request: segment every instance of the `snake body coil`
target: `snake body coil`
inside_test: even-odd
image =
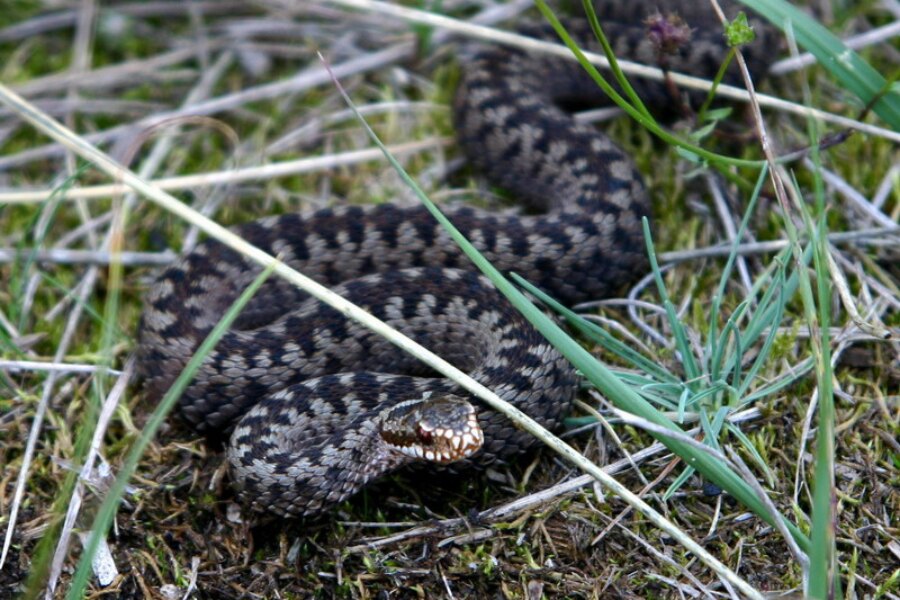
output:
[[[206,360],[180,402],[181,415],[194,429],[207,434],[231,433],[227,454],[243,497],[259,510],[292,515],[311,515],[349,496],[368,481],[427,455],[452,459],[441,451],[410,447],[403,451],[407,433],[394,429],[392,411],[416,411],[422,398],[475,423],[455,395],[465,396],[447,380],[431,378],[415,360],[372,333],[282,281],[269,280]],[[644,267],[640,219],[650,211],[645,190],[630,158],[594,128],[576,123],[563,106],[601,101],[600,92],[576,63],[499,47],[481,49],[466,66],[453,111],[462,145],[473,162],[539,215],[496,214],[461,205],[444,209],[449,218],[498,269],[516,272],[566,303],[601,297],[630,280]],[[454,243],[423,207],[377,206],[338,208],[267,218],[235,228],[243,238],[334,290],[461,368],[550,429],[558,427],[573,398],[576,380],[573,370],[482,276],[474,274]],[[219,318],[260,269],[219,243],[208,240],[163,273],[150,291],[140,331],[140,365],[151,396],[160,397]],[[485,407],[477,408],[479,431],[455,437],[443,429],[442,416],[413,422],[413,432],[453,449],[482,447],[472,460],[483,462],[514,455],[531,445],[531,438]],[[669,57],[670,68],[714,73],[725,52],[703,38],[680,56]],[[642,29],[618,36],[617,53],[654,62],[655,54]],[[645,97],[665,94],[661,87],[639,89]]]

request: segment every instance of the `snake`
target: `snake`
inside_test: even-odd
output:
[[[177,403],[181,419],[198,434],[225,439],[225,453],[239,498],[255,512],[302,518],[322,513],[382,477],[410,467],[463,468],[512,459],[534,445],[532,436],[379,336],[277,277],[266,281],[203,362]],[[500,45],[479,45],[466,56],[451,113],[461,148],[471,164],[523,206],[519,211],[491,211],[461,203],[441,207],[449,219],[499,271],[516,273],[567,305],[609,296],[646,269],[641,219],[650,216],[649,194],[632,158],[600,130],[574,119],[572,109],[608,103],[605,95],[575,61]],[[553,432],[559,429],[572,404],[579,381],[574,369],[470,262],[423,205],[386,204],[343,206],[265,217],[233,228],[242,238],[346,298],[462,370]],[[222,243],[210,240],[200,243],[157,277],[148,292],[138,334],[138,364],[148,397],[161,398],[230,305],[262,269]],[[648,2],[610,2],[601,6],[600,18],[618,56],[711,78],[724,57],[720,26],[712,26],[696,2],[678,2],[679,17],[646,15]],[[637,83],[637,93],[667,110],[684,102],[670,84]],[[592,38],[584,20],[568,25],[586,45]],[[545,25],[525,25],[526,34],[553,39]],[[676,37],[674,51],[664,45]],[[754,45],[766,49],[765,38]]]

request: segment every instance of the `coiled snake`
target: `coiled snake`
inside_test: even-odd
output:
[[[290,515],[311,515],[353,494],[367,482],[416,460],[447,462],[471,455],[480,463],[515,455],[531,445],[530,437],[484,407],[473,408],[450,382],[430,377],[416,361],[372,333],[281,281],[269,280],[210,355],[179,404],[186,423],[205,434],[230,433],[227,455],[242,495],[255,509]],[[493,213],[466,206],[445,207],[446,214],[498,269],[516,272],[566,303],[601,297],[633,278],[644,267],[640,218],[650,212],[646,192],[630,158],[594,128],[576,123],[564,107],[604,102],[603,94],[574,61],[530,55],[503,46],[480,49],[466,65],[453,110],[461,145],[472,162],[537,214],[520,215]],[[267,218],[235,228],[245,239],[323,283],[463,369],[548,428],[557,428],[573,397],[577,377],[573,370],[482,276],[473,273],[454,243],[424,208],[387,205],[338,208]],[[201,244],[161,275],[150,290],[140,329],[139,360],[150,396],[160,397],[229,305],[260,270],[227,248],[212,241]],[[670,68],[712,76],[724,55],[718,34],[695,30],[691,46],[665,58]],[[659,54],[638,15],[624,15],[632,25],[615,34],[617,55],[655,63]],[[644,85],[637,89],[646,98],[669,96],[665,87]],[[696,8],[686,1],[679,10],[696,28]],[[619,28],[602,15],[608,33]]]

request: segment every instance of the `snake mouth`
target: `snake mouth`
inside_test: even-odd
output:
[[[476,411],[470,403],[456,396],[448,395],[437,398],[424,397],[399,403],[382,411],[380,418],[380,436],[393,451],[410,458],[440,464],[452,463],[472,456],[483,446],[484,434],[478,423]]]

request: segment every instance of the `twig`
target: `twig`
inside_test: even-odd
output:
[[[719,245],[682,251],[673,251],[659,254],[659,262],[669,264],[711,257],[721,257],[728,256],[733,250],[742,255],[750,255],[777,252],[789,246],[790,240],[775,240],[769,241],[740,244],[735,248],[730,245]],[[876,244],[883,243],[895,245],[900,238],[900,226],[893,225],[889,226],[845,232],[832,232],[827,235],[828,241],[833,244],[848,243]]]
[[[861,316],[856,306],[856,302],[851,293],[845,277],[834,257],[835,250],[826,253],[827,268],[830,275],[832,285],[836,290],[840,299],[852,322],[862,331],[882,340],[889,340],[892,336],[892,332],[878,322],[869,322]]]
[[[885,175],[872,199],[872,206],[880,212],[892,190],[898,185],[898,179],[900,179],[900,165],[894,163]]]
[[[9,371],[38,371],[64,373],[90,373],[103,372],[115,375],[122,374],[118,371],[92,365],[78,364],[59,362],[45,362],[33,361],[0,359],[0,370]]]
[[[376,147],[359,150],[321,156],[274,163],[246,168],[156,179],[149,182],[160,189],[168,191],[173,191],[253,181],[268,180],[279,177],[326,170],[359,163],[385,160],[382,153]],[[108,184],[102,185],[70,188],[63,193],[56,193],[56,198],[69,200],[78,198],[93,199],[101,199],[129,192],[129,187],[123,184]],[[35,190],[19,192],[0,192],[0,204],[34,204],[44,202],[55,194],[55,190]],[[451,142],[449,138],[433,138],[395,145],[390,147],[391,152],[401,156],[448,146]]]
[[[814,165],[810,159],[806,158],[803,162],[805,167],[810,170],[817,170],[821,174],[824,181],[846,199],[851,202],[853,206],[864,214],[878,225],[882,227],[897,227],[897,223],[892,219],[886,215],[857,191],[842,178],[835,173],[826,169],[823,167]]]

